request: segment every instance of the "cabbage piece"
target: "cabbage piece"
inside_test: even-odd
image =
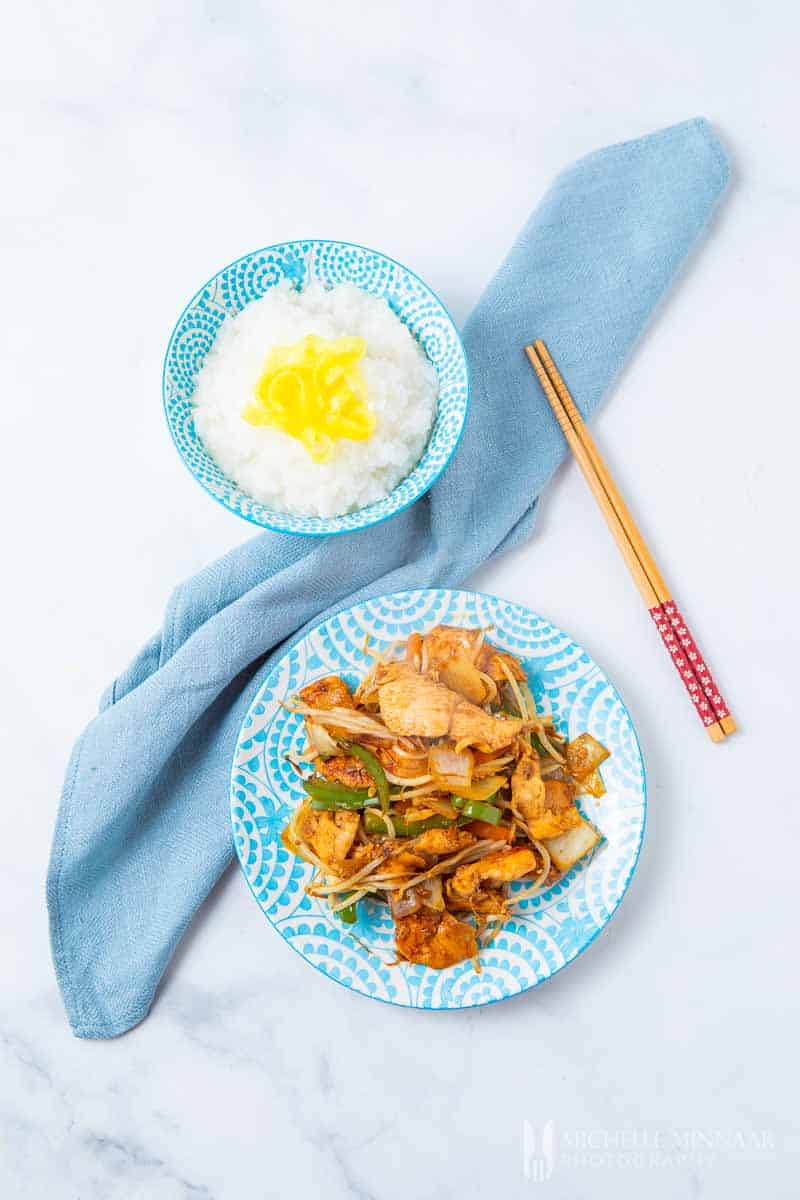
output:
[[[600,834],[584,818],[579,825],[555,837],[541,840],[550,855],[551,862],[560,872],[564,873],[594,848],[600,840]]]
[[[594,797],[598,798],[604,795],[606,791],[605,786],[599,771],[595,770],[586,778],[580,781],[577,785],[579,794],[588,794]]]
[[[568,744],[565,751],[568,772],[578,781],[582,781],[596,771],[600,764],[609,757],[610,753],[601,743],[588,733],[582,733]]]
[[[438,744],[430,748],[428,758],[428,770],[434,781],[448,791],[456,791],[460,788],[469,788],[472,783],[474,760],[472,752],[468,750],[456,752],[452,745]]]

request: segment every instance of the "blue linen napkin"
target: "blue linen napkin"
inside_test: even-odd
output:
[[[319,540],[265,532],[177,587],[167,606],[163,627],[104,695],[99,712],[72,751],[57,821],[47,886],[53,958],[70,1023],[79,1037],[106,1038],[124,1033],[146,1016],[165,967],[192,917],[232,857],[227,794],[231,759],[238,731],[253,695],[278,655],[309,626],[360,599],[407,588],[458,585],[487,558],[523,540],[531,530],[538,495],[566,452],[564,441],[522,350],[535,336],[545,339],[585,416],[593,412],[726,188],[729,172],[722,146],[704,119],[695,119],[643,138],[595,152],[560,174],[532,216],[465,326],[463,336],[472,374],[471,409],[464,437],[452,463],[426,498],[384,524],[357,533]]]

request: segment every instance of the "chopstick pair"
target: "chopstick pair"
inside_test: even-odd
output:
[[[538,340],[524,349],[569,445],[584,475],[676,668],[711,739],[717,743],[736,730],[736,724],[685,621],[609,473],[558,370],[543,341]]]

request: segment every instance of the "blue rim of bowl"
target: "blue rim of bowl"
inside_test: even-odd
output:
[[[591,660],[602,673],[617,693],[628,717],[642,767],[642,826],[636,851],[624,880],[622,891],[614,907],[603,924],[597,928],[571,958],[567,959],[546,977],[537,981],[522,991],[452,1008],[445,1007],[427,1008],[400,1004],[376,995],[367,995],[354,989],[345,981],[327,973],[313,963],[290,941],[280,936],[279,932],[264,913],[236,848],[232,809],[230,801],[236,754],[242,727],[238,731],[231,764],[228,805],[232,847],[238,866],[250,893],[270,926],[280,938],[296,955],[326,979],[365,1000],[374,1000],[391,1008],[400,1008],[406,1011],[456,1013],[489,1006],[519,997],[548,983],[578,959],[604,932],[619,910],[629,891],[640,857],[646,833],[648,806],[647,771],[638,733],[626,701],[601,664],[591,655]],[[276,665],[297,645],[332,617],[342,615],[358,605],[391,599],[408,591],[437,591],[430,588],[411,588],[367,598],[328,614],[313,626],[290,641]],[[551,624],[555,628],[565,632],[542,614],[516,601],[510,601],[489,592],[463,588],[453,588],[444,590],[463,591],[500,603],[514,604]],[[266,681],[275,669],[274,665],[252,696],[242,723],[243,724]],[[574,644],[585,650],[584,646],[566,634]]]
[[[471,377],[469,361],[458,327],[450,311],[436,291],[417,273],[390,255],[362,244],[333,238],[295,238],[266,245],[247,252],[214,272],[186,303],[174,324],[167,340],[162,367],[162,408],[171,440],[180,460],[189,474],[214,501],[231,514],[257,527],[290,536],[318,538],[356,533],[384,522],[405,511],[424,496],[439,479],[459,449],[469,416],[471,397]],[[254,255],[289,246],[301,246],[307,243],[344,246],[374,254],[395,265],[419,282],[434,298],[450,321],[464,360],[466,379],[466,390],[461,428],[450,452],[428,482],[417,494],[396,509],[350,529],[292,530],[280,525],[257,520],[251,515],[238,512],[212,491],[195,473],[180,451],[168,414],[166,396],[166,379],[169,350],[176,332],[187,312],[214,280],[221,274]],[[370,505],[353,512],[365,511]],[[384,501],[392,496],[390,491]]]

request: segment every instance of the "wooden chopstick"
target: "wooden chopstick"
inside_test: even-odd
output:
[[[536,340],[534,347],[569,420],[585,448],[592,465],[651,584],[657,600],[658,608],[647,604],[667,648],[676,660],[676,665],[687,683],[686,670],[694,674],[724,734],[728,735],[736,731],[736,724],[678,607],[589,433],[564,381],[543,341]],[[708,725],[709,730],[714,737],[713,725]]]
[[[736,724],[655,562],[592,439],[558,369],[543,342],[539,339],[525,350],[554,413],[630,571],[701,719],[712,741],[720,741],[736,730]]]

